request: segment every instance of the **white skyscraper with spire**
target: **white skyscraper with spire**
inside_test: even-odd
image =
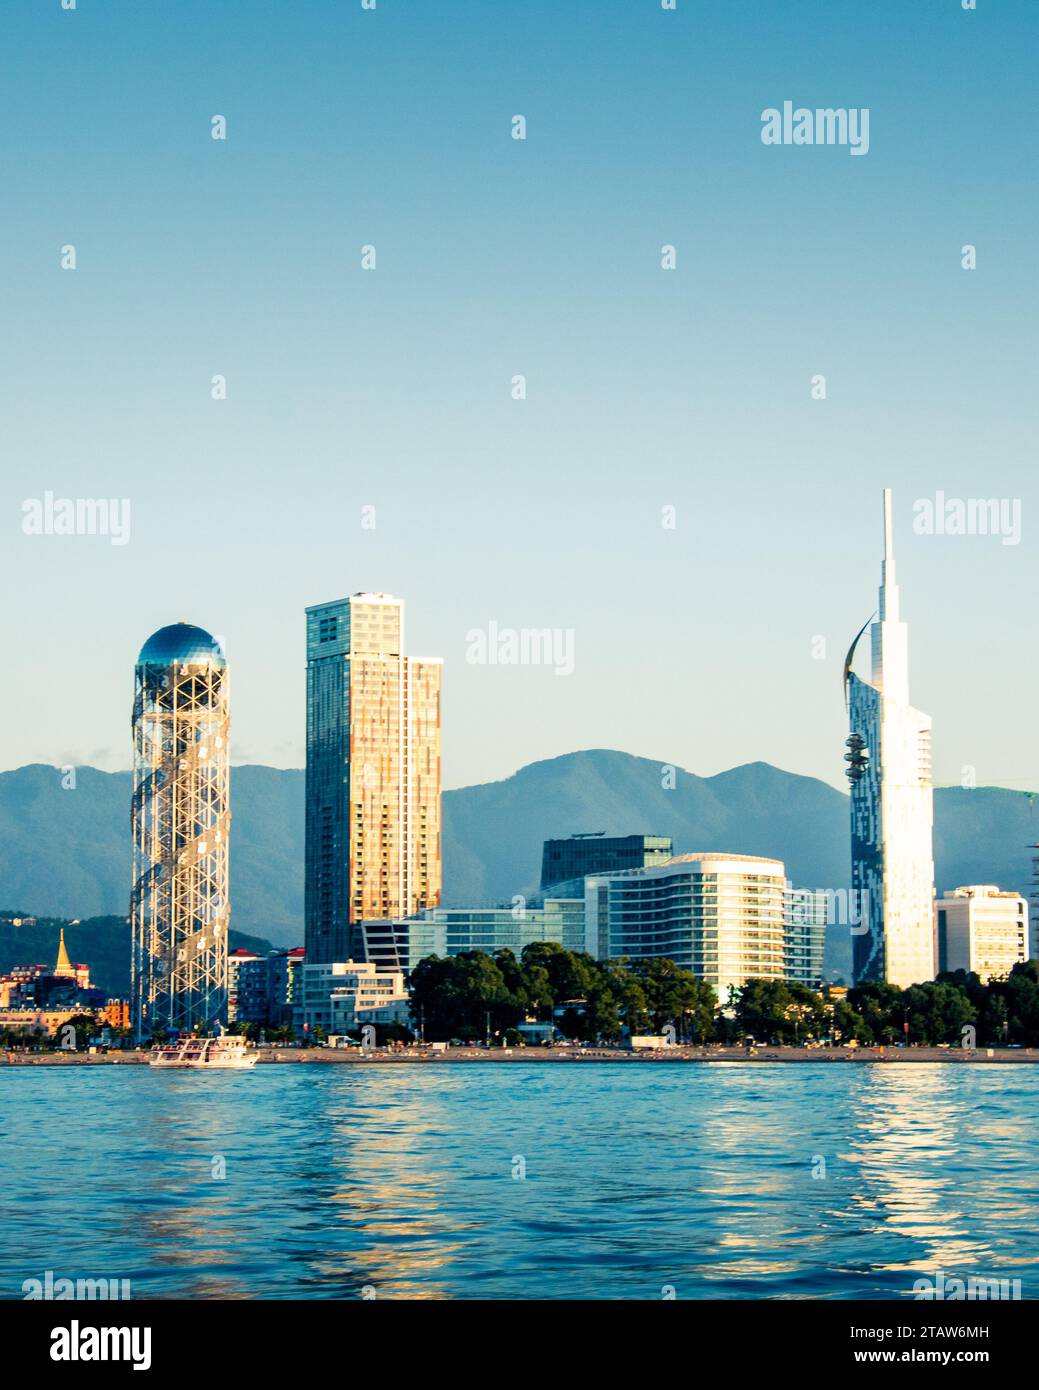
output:
[[[931,775],[931,719],[909,704],[907,625],[901,621],[893,551],[890,489],[884,489],[884,554],[878,618],[871,626],[871,680],[867,682],[853,673],[850,666],[863,628],[850,649],[845,665],[845,687],[850,726],[847,774],[851,783],[852,885],[862,920],[853,930],[855,980],[885,980],[903,988],[935,977],[933,924],[934,873],[933,860],[933,797]]]

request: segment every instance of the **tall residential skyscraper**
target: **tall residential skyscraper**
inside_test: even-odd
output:
[[[850,728],[847,774],[851,783],[851,837],[852,885],[862,906],[862,923],[852,938],[855,980],[886,980],[902,988],[934,978],[933,910],[934,884],[932,825],[931,718],[909,705],[907,626],[900,619],[892,540],[891,490],[884,490],[884,556],[879,597],[879,619],[872,623],[871,682],[852,673],[851,665],[862,628],[848,652],[844,673]]]
[[[229,807],[229,673],[221,646],[206,630],[179,622],[154,632],[142,648],[136,665],[133,714],[134,778],[131,813],[134,851],[131,903],[133,1019],[137,1036],[147,1036],[156,1028],[186,1031],[226,1022],[227,978]]]
[[[439,903],[441,885],[440,659],[404,656],[404,601],[382,593],[358,593],[351,597],[307,608],[307,719],[305,949],[308,964],[356,960],[364,946],[354,926],[365,920],[403,917]]]

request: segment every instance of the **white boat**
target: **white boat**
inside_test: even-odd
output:
[[[206,1069],[245,1069],[254,1066],[259,1058],[258,1052],[250,1048],[244,1038],[231,1035],[216,1037],[199,1037],[190,1035],[173,1042],[153,1048],[149,1057],[149,1065],[161,1067],[182,1067]]]

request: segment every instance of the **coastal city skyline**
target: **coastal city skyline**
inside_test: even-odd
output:
[[[851,784],[849,882],[815,890],[792,884],[781,860],[720,850],[663,857],[653,827],[643,828],[644,859],[607,875],[615,842],[581,835],[560,856],[573,862],[563,881],[546,883],[529,906],[524,895],[496,908],[441,909],[441,659],[406,655],[405,601],[393,595],[367,592],[309,607],[305,612],[308,662],[304,949],[294,1023],[304,1031],[332,1026],[335,999],[351,999],[349,1020],[406,1025],[415,1020],[411,989],[425,960],[440,954],[519,952],[546,941],[602,961],[662,959],[704,983],[721,1011],[755,981],[787,981],[813,989],[824,987],[825,932],[836,929],[852,934],[854,983],[883,982],[903,990],[930,982],[954,956],[975,974],[983,961],[1024,965],[1033,947],[1027,904],[993,884],[959,886],[938,906],[935,900],[930,718],[909,705],[909,644],[895,568],[891,489],[883,490],[883,554],[877,618],[871,625],[871,680],[853,671],[861,629],[845,657],[844,682],[849,728],[846,776]],[[135,674],[134,725],[136,768],[132,821],[135,840],[133,1014],[139,1039],[155,1027],[193,1029],[235,1022],[236,984],[228,975],[230,674],[221,644],[203,629],[181,622],[153,633],[141,650]],[[274,1015],[258,985],[259,1022]],[[661,785],[673,784],[674,768],[663,767]],[[245,950],[231,963],[246,971]],[[269,964],[253,957],[265,979]]]
[[[1003,1379],[1027,1353],[1039,1220],[1039,753],[1028,736],[1039,678],[1035,355],[1038,196],[1030,131],[1039,0],[524,0],[314,0],[132,5],[129,0],[12,0],[0,18],[0,137],[10,155],[0,278],[5,290],[1,580],[6,674],[0,736],[0,1177],[12,1213],[0,1243],[0,1294],[16,1380],[138,1369],[183,1378],[194,1348],[223,1380],[262,1339],[270,1375],[309,1373],[341,1378],[343,1302],[369,1327],[397,1322],[392,1304],[471,1302],[499,1317],[520,1300],[562,1323],[681,1300],[756,1372],[797,1343],[833,1372],[969,1363]]]
[[[791,884],[782,861],[724,851],[687,853],[600,881],[595,836],[582,846],[592,854],[585,872],[531,902],[510,910],[441,909],[441,659],[406,655],[404,600],[367,591],[309,607],[305,614],[308,658],[305,946],[304,975],[324,965],[334,972],[360,961],[393,973],[392,1002],[406,1004],[411,973],[423,956],[420,942],[453,941],[449,954],[475,949],[516,949],[535,941],[568,942],[598,959],[664,956],[711,985],[719,1005],[753,978],[823,983],[824,933],[849,929],[854,947],[853,980],[883,980],[904,988],[933,979],[950,950],[942,936],[952,909],[936,915],[932,841],[931,720],[909,705],[909,647],[896,578],[890,489],[883,490],[883,555],[877,620],[872,624],[870,683],[853,671],[860,630],[845,657],[845,702],[849,719],[850,869],[849,881],[812,889]],[[132,809],[135,861],[131,909],[134,932],[132,987],[135,1029],[146,1037],[153,1020],[171,1027],[227,1025],[230,819],[230,673],[221,642],[201,627],[179,623],[160,628],[143,645],[136,668],[133,719],[136,770]],[[1008,913],[989,924],[998,958],[1025,961],[1032,946],[1027,909],[1005,886],[958,886],[953,896],[1008,898]],[[657,891],[706,859],[712,867],[692,893],[693,917],[684,906],[674,914]],[[974,969],[969,915],[965,968]],[[660,782],[674,785],[666,764]]]
[[[325,1028],[332,998],[343,994],[342,972],[350,970],[356,1011],[361,994],[381,987],[386,1006],[370,1017],[406,1025],[414,970],[431,954],[513,950],[544,941],[603,960],[666,958],[710,986],[718,1008],[754,980],[796,981],[812,989],[824,985],[825,932],[849,930],[854,948],[853,982],[884,981],[903,989],[933,980],[942,961],[1024,963],[1033,947],[1027,905],[1006,886],[988,882],[959,886],[935,903],[930,718],[909,705],[909,645],[895,569],[891,489],[883,489],[883,560],[877,617],[871,628],[871,681],[854,673],[859,631],[845,657],[846,775],[851,784],[849,879],[823,887],[792,884],[781,860],[720,849],[661,858],[659,851],[607,878],[606,841],[580,835],[565,857],[585,854],[584,873],[545,885],[537,898],[513,897],[512,905],[441,908],[441,659],[406,655],[404,600],[366,591],[306,608],[308,668],[305,916],[297,1026]],[[131,818],[134,843],[132,1011],[138,1038],[155,1028],[209,1028],[235,1022],[235,982],[229,973],[230,880],[230,671],[221,642],[203,628],[182,622],[158,629],[143,645],[136,665],[133,716],[135,775]],[[546,634],[515,634],[519,651],[527,640],[553,652]],[[661,786],[673,786],[675,769],[662,766]],[[273,1015],[260,990],[260,1020]],[[652,838],[658,826],[630,828]]]

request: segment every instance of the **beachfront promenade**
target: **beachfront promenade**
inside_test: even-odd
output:
[[[676,1045],[659,1049],[633,1051],[617,1048],[593,1047],[544,1047],[487,1048],[453,1047],[441,1050],[418,1046],[401,1050],[315,1047],[311,1048],[260,1047],[260,1064],[321,1065],[415,1064],[420,1065],[453,1065],[531,1063],[562,1065],[605,1063],[632,1065],[691,1063],[853,1063],[912,1064],[929,1062],[950,1064],[1039,1063],[1039,1049],[1023,1048],[890,1047],[828,1048],[778,1046],[702,1048]],[[139,1050],[93,1054],[78,1052],[27,1053],[7,1052],[0,1054],[0,1065],[33,1066],[140,1065],[148,1063],[148,1051]]]

